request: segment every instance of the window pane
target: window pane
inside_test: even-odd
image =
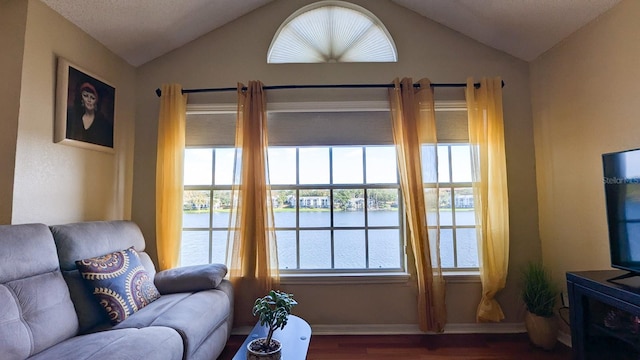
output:
[[[440,225],[451,226],[452,224],[452,212],[453,210],[451,206],[451,189],[439,189],[439,207],[440,221]]]
[[[319,148],[299,148],[299,159],[300,165],[299,176],[300,184],[329,184],[330,177],[329,168],[329,148],[325,147]]]
[[[427,224],[429,226],[434,226],[438,224],[440,211],[439,208],[435,207],[434,204],[438,204],[439,194],[438,190],[435,188],[428,188],[428,187],[424,189],[424,195],[426,208]]]
[[[368,203],[368,226],[399,226],[398,197],[398,189],[367,189]]]
[[[230,208],[231,196],[231,191],[227,190],[222,190],[220,191],[214,191],[213,194],[213,226],[218,228],[223,227],[229,227]]]
[[[212,256],[211,263],[226,264],[227,249],[228,231],[224,231],[213,231],[212,234],[213,239],[212,250]]]
[[[363,184],[363,152],[361,147],[334,147],[332,150],[333,174],[333,184]]]
[[[333,193],[334,200],[333,204],[334,214],[334,226],[339,227],[364,226],[364,207],[365,203],[364,198],[364,189],[336,189]]]
[[[458,225],[476,225],[475,218],[474,201],[472,188],[459,188],[454,190],[455,192],[455,199],[456,211],[455,209],[456,223]]]
[[[439,233],[436,228],[428,228],[427,232],[428,232],[429,253],[433,262],[435,263],[436,259],[440,257],[439,251],[439,247],[440,241]]]
[[[195,228],[199,227],[204,228],[209,228],[210,212],[210,191],[184,191],[183,196],[183,228]]]
[[[276,228],[296,228],[296,214],[295,209],[279,209],[274,211],[274,219]],[[307,214],[309,213],[304,213]]]
[[[371,184],[394,183],[398,183],[397,172],[397,161],[395,147],[391,146],[379,146],[375,147],[366,147],[366,183]]]
[[[296,202],[295,190],[272,190],[271,194],[274,199],[274,215],[275,227],[280,228],[296,228]]]
[[[366,267],[365,251],[365,235],[364,230],[335,230],[334,235],[335,261],[335,268],[340,269],[361,269]]]
[[[439,172],[438,164],[436,164],[436,146],[432,145],[421,145],[421,162],[423,182],[426,183],[435,183],[438,179],[436,176],[438,170]]]
[[[476,268],[479,266],[477,246],[476,228],[464,228],[456,230],[456,239],[458,262],[458,267],[469,268],[467,267]]]
[[[445,145],[438,145],[437,149],[438,159],[437,158],[438,164],[438,181],[442,183],[446,183],[450,182],[449,156],[449,147]]]
[[[471,172],[470,149],[469,145],[451,145],[452,177],[452,182],[472,182]]]
[[[300,231],[300,269],[331,269],[331,232],[328,230],[323,230],[317,231],[314,230],[310,231]]]
[[[185,154],[184,165],[184,185],[212,185],[212,149],[185,149],[184,156]]]
[[[233,175],[235,156],[235,148],[219,148],[215,150],[215,185],[231,185],[233,181]]]
[[[297,269],[296,252],[296,231],[276,231],[278,259],[278,264],[280,269]]]
[[[296,184],[296,148],[282,148],[276,147],[268,149],[269,173],[269,180],[270,184]]]
[[[299,207],[299,215],[300,227],[329,227],[331,224],[330,199],[330,194],[329,190],[323,189],[317,190],[300,190],[300,197],[298,201]]]
[[[182,234],[180,261],[180,265],[185,266],[207,264],[209,263],[209,231],[183,231]]]
[[[443,268],[453,268],[455,267],[453,239],[453,234],[452,229],[440,229],[440,244],[441,266]]]
[[[400,254],[400,247],[399,234],[398,230],[393,229],[391,230],[369,230],[369,268],[374,269],[397,269],[401,267]]]

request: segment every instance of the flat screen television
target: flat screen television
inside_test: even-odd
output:
[[[629,271],[630,273],[619,278],[640,275],[640,149],[622,151],[602,155],[607,220],[610,247],[611,267]]]

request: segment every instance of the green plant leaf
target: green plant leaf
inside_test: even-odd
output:
[[[273,332],[277,329],[284,329],[287,323],[288,317],[291,313],[292,308],[298,303],[293,298],[293,294],[283,293],[285,292],[271,290],[266,296],[256,299],[252,312],[253,315],[259,317],[260,326],[266,326],[270,329],[267,338],[267,344],[271,339]]]
[[[522,289],[521,294],[528,311],[538,316],[549,317],[553,315],[555,306],[556,299],[559,293],[559,288],[553,281],[550,273],[544,267],[541,263],[529,262],[522,271]]]

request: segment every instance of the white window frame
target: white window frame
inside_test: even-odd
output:
[[[296,208],[296,225],[292,227],[281,228],[276,225],[275,231],[295,231],[297,246],[296,263],[300,265],[300,232],[307,230],[330,231],[331,237],[331,259],[332,269],[280,269],[281,276],[304,274],[305,275],[340,275],[338,276],[369,274],[406,274],[406,258],[404,248],[404,228],[401,215],[403,211],[399,183],[377,184],[367,183],[363,178],[363,183],[353,184],[305,184],[271,185],[271,190],[291,190],[295,191],[298,204]],[[301,227],[299,223],[300,190],[329,190],[329,204],[333,204],[333,199],[334,190],[353,189],[358,190],[362,189],[364,198],[367,199],[366,192],[370,190],[381,189],[390,189],[398,191],[398,225],[380,226],[368,224],[368,206],[364,206],[364,225],[342,227],[334,225],[334,208],[330,205],[330,224],[326,226],[312,227]],[[334,237],[335,231],[348,230],[363,230],[365,235],[365,246],[368,250],[369,240],[369,230],[397,230],[399,238],[399,268],[389,269],[364,268],[360,269],[349,269],[335,268]],[[341,145],[339,146],[317,146],[329,149],[329,167],[333,169],[333,162],[332,149],[349,147],[362,148],[363,152],[363,172],[366,173],[365,148],[377,145]],[[365,266],[369,266],[369,253],[365,250]],[[296,153],[306,146],[283,146],[289,148],[296,148]],[[298,162],[300,157],[296,156]]]

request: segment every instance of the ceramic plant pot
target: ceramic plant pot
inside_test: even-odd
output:
[[[556,345],[558,333],[558,326],[555,317],[542,317],[531,313],[527,311],[525,317],[525,324],[530,340],[533,344],[546,350],[552,350]]]
[[[281,360],[281,352],[282,346],[281,342],[275,339],[271,338],[271,348],[276,349],[268,352],[264,352],[261,350],[264,345],[266,341],[266,338],[259,338],[251,341],[247,346],[247,360]]]

